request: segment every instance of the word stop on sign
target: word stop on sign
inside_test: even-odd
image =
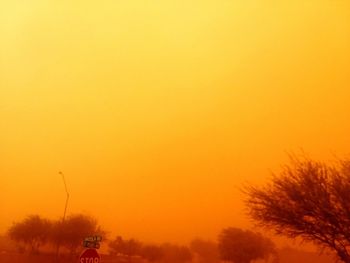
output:
[[[97,251],[97,250],[90,248],[88,248],[83,252],[79,258],[79,263],[100,263],[100,256]]]
[[[86,258],[80,258],[80,263],[100,263],[100,259],[97,257],[93,258],[89,257],[84,257]]]

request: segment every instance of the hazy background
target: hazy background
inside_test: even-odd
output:
[[[143,240],[185,242],[196,236],[215,239],[221,229],[228,226],[251,227],[244,214],[242,196],[238,188],[245,182],[261,183],[287,159],[285,151],[297,151],[300,147],[314,157],[327,159],[348,154],[350,143],[350,88],[350,2],[345,0],[227,1],[222,0],[96,1],[28,1],[0,1],[0,234],[14,222],[34,213],[53,218],[62,216],[65,198],[64,188],[58,171],[64,171],[71,195],[68,213],[84,212],[96,217],[111,233],[137,237]]]

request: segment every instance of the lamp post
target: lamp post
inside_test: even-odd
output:
[[[59,173],[62,177],[63,182],[65,187],[66,195],[66,200],[65,205],[64,212],[62,220],[63,223],[65,220],[66,214],[69,198],[69,194],[67,186],[65,179],[65,176],[64,175],[60,170]]]
[[[61,176],[64,184],[66,195],[66,199],[65,204],[64,211],[62,219],[62,226],[65,221],[66,215],[68,204],[69,198],[69,194],[66,182],[65,177],[63,173],[64,172],[59,171],[59,173]],[[56,250],[56,262],[58,263],[59,261],[59,254],[60,244],[60,240],[58,240]]]

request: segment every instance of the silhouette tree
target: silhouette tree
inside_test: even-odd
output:
[[[163,257],[163,251],[161,247],[156,245],[144,245],[141,250],[141,256],[149,262],[159,262]]]
[[[13,240],[17,242],[21,242],[26,245],[30,246],[32,253],[39,253],[40,246],[46,243],[49,237],[50,231],[52,227],[52,223],[49,220],[41,218],[39,215],[30,215],[21,222],[15,223],[9,228],[8,232],[8,236]]]
[[[69,250],[71,254],[75,254],[77,252],[77,248],[82,246],[82,243],[85,237],[96,235],[103,235],[104,233],[98,225],[96,220],[86,215],[80,214],[76,214],[78,215],[73,215],[68,217],[64,222],[60,221],[55,222],[52,229],[51,239],[52,243],[57,244],[61,244]]]
[[[219,253],[218,246],[215,242],[203,240],[201,239],[194,239],[190,244],[190,248],[196,255],[198,260],[197,261],[201,263],[208,263],[219,262]]]
[[[170,263],[179,262],[189,262],[193,259],[191,251],[188,247],[184,246],[182,246],[166,243],[161,246],[163,251],[163,257],[162,262],[172,262]]]
[[[249,263],[253,260],[262,259],[266,259],[270,255],[274,253],[274,245],[271,240],[264,237],[260,234],[247,230],[245,231],[241,229],[237,228],[227,228],[222,231],[219,236],[219,246],[220,256],[222,260],[230,261],[234,263]]]
[[[248,186],[244,191],[247,195],[246,204],[248,209],[248,213],[259,225],[268,229],[274,229],[277,234],[282,234],[292,238],[299,237],[306,241],[311,241],[320,246],[321,249],[327,248],[336,252],[338,256],[343,262],[350,263],[350,160],[340,160],[336,163],[331,165],[304,157],[291,157],[289,163],[283,167],[281,172],[273,177],[271,183],[263,187]]]
[[[141,255],[142,243],[134,239],[124,240],[121,236],[117,236],[113,241],[109,242],[109,253],[112,255],[120,255],[118,254],[124,255],[130,257],[134,256]]]

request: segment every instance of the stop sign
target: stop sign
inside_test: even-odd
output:
[[[81,255],[79,259],[79,263],[100,263],[100,256],[96,250],[94,249],[89,249],[91,248],[87,249],[81,254]]]

